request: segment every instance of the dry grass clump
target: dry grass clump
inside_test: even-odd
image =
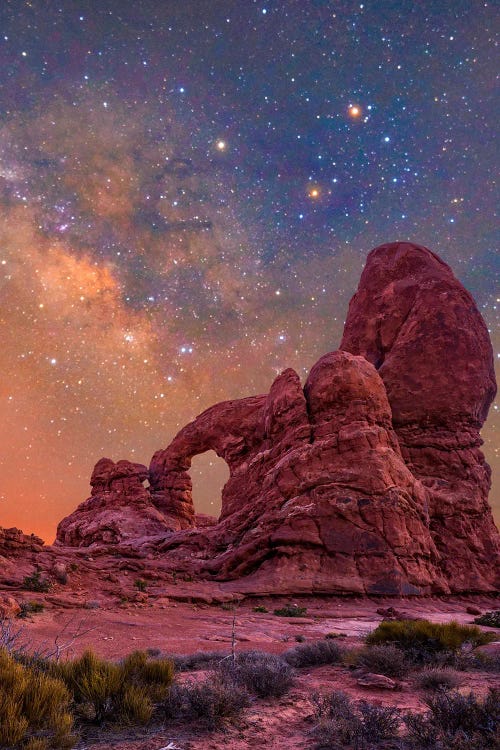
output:
[[[295,667],[304,667],[328,664],[335,664],[340,662],[344,652],[334,640],[329,639],[300,645],[290,649],[284,652],[283,657],[289,664]]]
[[[294,680],[294,672],[288,663],[278,656],[258,651],[248,651],[237,655],[234,660],[228,659],[220,663],[218,667],[220,672],[238,685],[259,698],[270,697],[280,698],[290,689]]]
[[[154,702],[164,699],[173,680],[174,669],[171,661],[166,659],[152,659],[144,652],[134,652],[118,664],[99,658],[90,649],[77,659],[50,664],[50,672],[64,681],[72,697],[75,711],[81,719],[99,724],[107,720],[126,725],[145,724],[152,718]]]
[[[391,643],[365,647],[354,654],[354,663],[358,666],[362,666],[371,672],[384,675],[395,678],[401,678],[408,672],[409,666],[409,662],[404,650]]]
[[[48,748],[72,748],[77,740],[71,734],[73,719],[69,711],[70,695],[63,682],[16,662],[3,648],[0,652],[0,747],[18,747],[24,750],[48,750]]]
[[[433,623],[424,619],[419,620],[404,620],[382,621],[374,631],[367,636],[366,641],[368,645],[377,645],[387,643],[391,643],[403,650],[411,661],[415,663],[431,663],[447,654],[451,657],[459,652],[462,646],[467,643],[474,647],[491,642],[496,637],[491,634],[483,632],[476,625],[461,625],[454,621],[444,624]]]

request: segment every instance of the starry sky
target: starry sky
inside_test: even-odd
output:
[[[474,0],[447,2],[286,0],[140,0],[1,0],[0,11],[0,526],[14,525],[53,541],[57,522],[90,494],[88,483],[94,463],[102,456],[148,463],[154,451],[167,445],[179,428],[215,402],[265,392],[278,372],[291,365],[303,378],[320,355],[338,346],[348,305],[369,250],[384,241],[411,240],[436,250],[475,297],[489,328],[499,364],[500,263],[495,244],[495,24],[495,4]],[[194,501],[197,511],[216,513],[227,467],[212,453],[193,460]],[[496,404],[484,428],[485,452],[495,474],[500,470],[500,413]],[[497,479],[490,499],[500,517],[500,483]]]

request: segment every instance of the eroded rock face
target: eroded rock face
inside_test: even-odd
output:
[[[182,429],[168,447],[155,453],[149,468],[125,461],[99,460],[91,477],[92,496],[58,526],[58,545],[81,546],[119,544],[123,554],[145,544],[176,570],[210,580],[236,582],[239,593],[362,593],[387,595],[490,591],[497,587],[498,536],[488,504],[489,470],[480,451],[479,431],[495,391],[491,347],[485,326],[472,300],[444,263],[429,250],[406,243],[396,243],[373,250],[350,308],[341,350],[326,354],[313,367],[303,389],[298,374],[289,368],[276,378],[268,394],[215,404]],[[222,510],[219,520],[195,514],[189,470],[193,456],[213,449],[229,466],[229,478],[222,492]]]
[[[450,268],[428,249],[407,243],[393,243],[376,248],[370,253],[356,293],[350,303],[341,349],[363,356],[376,367],[384,383],[392,410],[393,421],[406,465],[429,491],[432,536],[442,557],[441,566],[456,591],[498,586],[499,540],[488,503],[490,471],[480,450],[482,442],[479,432],[496,392],[492,348],[487,329],[471,296],[454,276]]]
[[[92,492],[91,497],[79,505],[73,513],[61,521],[57,529],[56,545],[65,545],[75,547],[87,547],[93,544],[115,544],[132,539],[139,540],[143,537],[165,534],[173,529],[167,520],[153,505],[148,488],[144,486],[148,477],[148,469],[141,464],[121,460],[116,463],[104,457],[95,466],[91,479]]]
[[[292,592],[346,592],[392,594],[448,591],[448,586],[437,566],[438,556],[427,526],[427,493],[404,464],[391,423],[390,409],[382,382],[374,367],[363,358],[338,351],[323,356],[312,370],[303,391],[296,373],[288,369],[276,379],[266,400],[255,405],[256,433],[260,438],[231,467],[231,477],[224,489],[222,514],[218,525],[203,533],[208,554],[200,569],[220,580],[247,578],[254,591]],[[198,549],[199,537],[191,532],[180,544]],[[184,429],[192,432],[203,425],[203,416]],[[167,552],[179,547],[179,538],[172,538],[165,547]]]

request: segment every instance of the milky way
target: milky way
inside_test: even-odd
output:
[[[56,523],[88,495],[88,480],[94,463],[102,456],[147,462],[155,450],[166,446],[179,428],[214,402],[267,391],[276,374],[290,365],[304,378],[317,357],[338,346],[347,309],[368,251],[381,242],[409,239],[439,252],[474,296],[489,327],[498,363],[499,260],[495,248],[494,137],[494,7],[485,2],[255,2],[251,0],[163,2],[3,0],[0,10],[0,339],[2,351],[0,362],[0,526],[16,525],[52,540]],[[216,513],[225,466],[212,454],[193,463],[196,509]],[[485,451],[495,473],[500,469],[500,415],[496,404],[483,431]],[[492,505],[500,511],[500,483],[491,492]]]

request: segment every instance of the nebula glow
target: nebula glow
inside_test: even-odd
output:
[[[0,342],[0,524],[35,531],[51,542],[58,521],[89,495],[88,482],[94,463],[103,456],[148,462],[154,451],[167,445],[179,428],[216,401],[267,391],[275,375],[290,365],[304,377],[318,356],[338,346],[347,309],[368,251],[381,242],[408,239],[436,250],[475,297],[491,331],[498,363],[499,263],[493,242],[495,222],[493,119],[494,8],[480,3],[335,3],[269,2],[142,1],[5,2],[0,7]],[[196,509],[215,513],[226,468],[212,453],[194,463]],[[495,474],[500,470],[500,415],[496,404],[483,431],[486,454]],[[496,481],[490,498],[500,514],[500,482]]]

